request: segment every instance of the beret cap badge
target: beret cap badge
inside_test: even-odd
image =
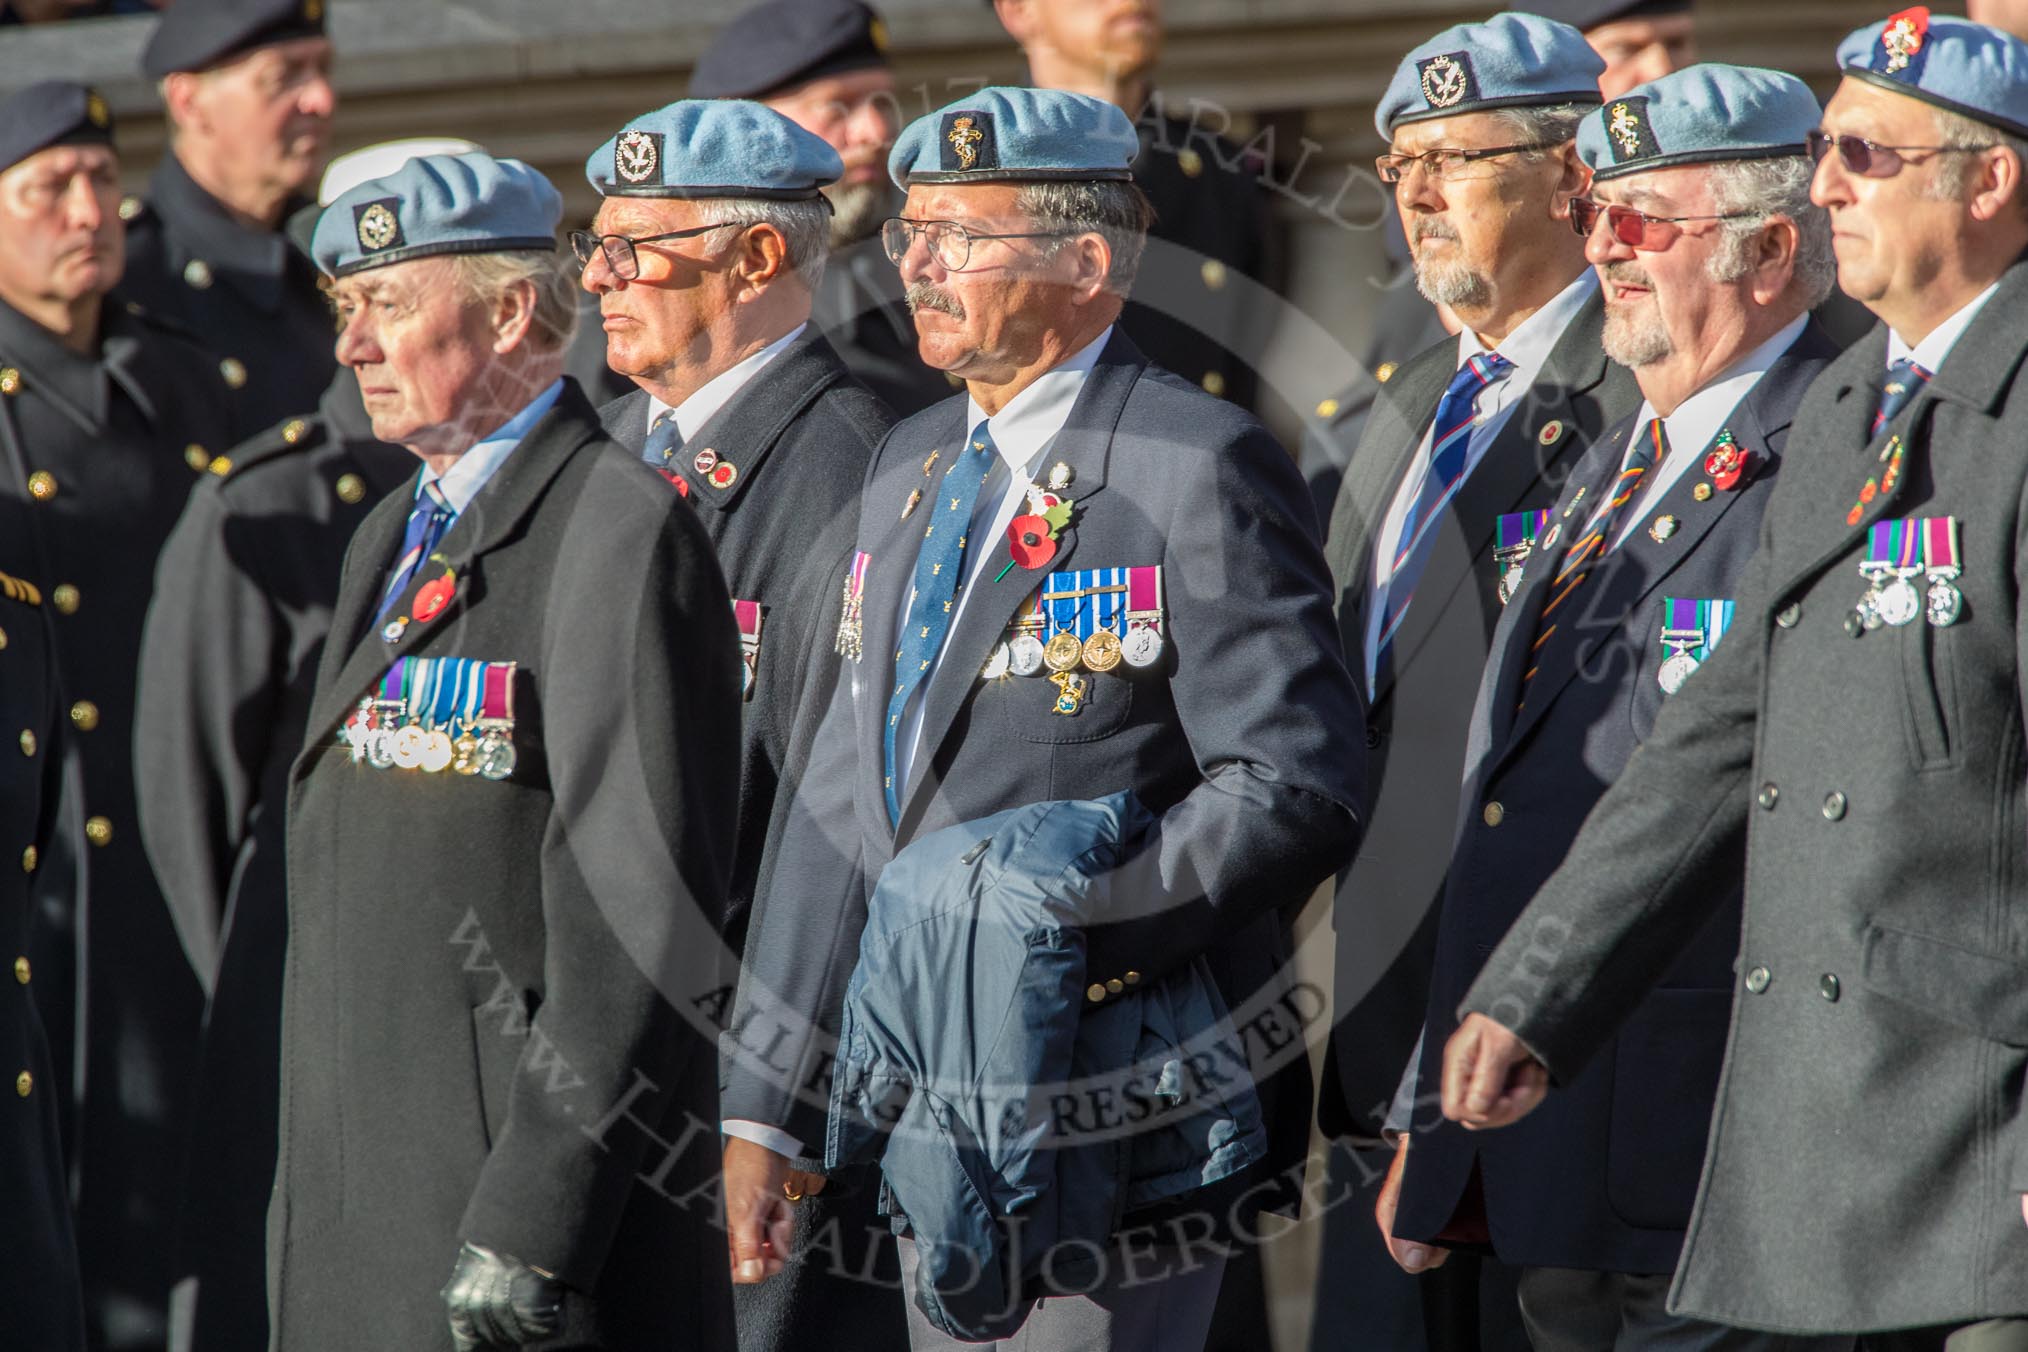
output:
[[[399,242],[401,233],[398,219],[389,201],[374,201],[359,207],[356,222],[356,233],[362,247],[369,252],[379,252]]]
[[[623,133],[617,138],[614,151],[614,170],[621,181],[631,184],[641,184],[657,174],[660,162],[659,135],[635,130]]]
[[[1906,69],[1923,45],[1928,25],[1928,11],[1919,7],[1904,11],[1892,17],[1883,28],[1880,39],[1884,57],[1884,72],[1892,75]]]
[[[1420,86],[1427,101],[1433,108],[1448,108],[1465,100],[1472,82],[1464,53],[1438,55],[1422,63],[1420,74]]]
[[[947,138],[953,149],[961,170],[970,170],[977,164],[979,145],[985,135],[977,127],[974,116],[961,115],[954,118]]]
[[[95,91],[89,91],[86,100],[86,117],[94,127],[103,129],[109,125],[110,117],[109,108],[104,98]]]

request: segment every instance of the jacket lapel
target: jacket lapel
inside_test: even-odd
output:
[[[848,371],[830,344],[812,327],[769,362],[686,441],[673,467],[690,485],[689,498],[695,505],[728,511],[745,492],[755,474],[788,427],[831,385],[848,378]],[[734,468],[731,482],[721,487],[708,472],[697,469],[699,457],[709,452],[714,470],[723,476],[726,464]]]
[[[568,381],[556,404],[506,459],[445,535],[436,552],[443,564],[424,563],[389,611],[389,617],[411,616],[416,594],[450,569],[457,584],[449,605],[426,622],[411,619],[391,642],[371,623],[408,511],[389,513],[370,540],[363,529],[354,553],[359,567],[348,581],[338,609],[351,627],[352,646],[334,678],[319,690],[308,729],[311,740],[319,739],[339,723],[394,662],[426,646],[435,635],[446,630],[483,591],[483,580],[475,573],[476,560],[509,541],[570,457],[597,435],[597,416],[575,383]]]
[[[920,738],[913,761],[901,822],[905,829],[925,793],[934,787],[933,757],[979,677],[981,665],[1017,610],[1048,573],[1066,570],[1077,548],[1078,526],[1105,485],[1111,441],[1128,397],[1148,362],[1124,335],[1117,331],[1084,383],[1061,430],[1042,454],[1052,462],[1063,461],[1072,471],[1074,512],[1071,524],[1060,531],[1057,552],[1042,569],[1002,568],[1010,553],[1002,540],[968,541],[966,566],[970,571],[973,548],[984,548],[988,555],[945,643],[936,667],[920,697],[924,702]]]

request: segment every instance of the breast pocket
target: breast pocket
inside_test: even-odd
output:
[[[1043,677],[1009,677],[987,683],[980,697],[994,706],[991,725],[1004,735],[1029,743],[1064,745],[1098,741],[1114,735],[1126,725],[1132,712],[1136,682],[1122,677],[1079,670],[1068,674],[1069,679],[1061,682]]]
[[[1920,770],[1943,769],[1954,764],[1954,730],[1956,703],[1954,655],[1959,637],[1955,625],[1941,629],[1920,619],[1902,627],[1895,636],[1899,643],[1905,699],[1904,729],[1916,767]]]

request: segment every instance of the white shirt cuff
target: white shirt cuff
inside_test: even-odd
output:
[[[728,1119],[721,1124],[723,1134],[745,1140],[770,1150],[788,1159],[802,1158],[805,1154],[801,1140],[778,1128],[763,1123],[741,1119]]]

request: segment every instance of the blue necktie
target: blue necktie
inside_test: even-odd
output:
[[[1905,357],[1890,367],[1881,394],[1879,406],[1872,424],[1872,434],[1877,436],[1885,426],[1913,397],[1916,392],[1929,381],[1932,373]]]
[[[1512,369],[1512,362],[1496,353],[1484,352],[1469,358],[1454,376],[1439,403],[1433,423],[1430,459],[1415,501],[1396,542],[1393,565],[1386,592],[1384,622],[1370,658],[1369,682],[1375,679],[1386,652],[1404,616],[1435,539],[1434,529],[1467,471],[1470,438],[1476,419],[1475,399],[1488,385]]]
[[[642,454],[643,461],[656,470],[667,472],[673,468],[673,461],[684,440],[672,410],[664,409],[651,423]]]
[[[407,521],[401,552],[395,565],[392,577],[375,617],[376,624],[384,618],[397,599],[409,586],[422,564],[440,541],[454,518],[454,513],[435,480],[424,484]]]
[[[961,587],[967,538],[973,511],[982,487],[998,458],[986,423],[976,427],[966,453],[954,457],[943,476],[917,557],[906,622],[898,638],[894,685],[884,735],[884,789],[891,824],[899,824],[900,803],[895,780],[897,738],[904,713],[913,694],[928,675],[949,632],[956,595]]]

